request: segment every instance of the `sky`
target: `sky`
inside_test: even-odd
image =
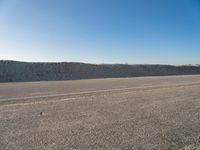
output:
[[[7,60],[29,61],[36,62],[57,62],[64,61],[68,62],[103,63],[118,63],[141,64],[200,64],[200,0],[0,0],[0,59]]]

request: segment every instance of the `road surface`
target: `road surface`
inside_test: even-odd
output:
[[[147,149],[151,150],[156,149],[200,149],[200,75],[191,75],[187,76],[146,77],[130,78],[96,79],[88,80],[66,81],[32,82],[20,83],[0,83],[0,149],[39,149],[53,149],[51,150],[59,149],[84,150],[93,149],[97,150],[114,149],[112,150]]]

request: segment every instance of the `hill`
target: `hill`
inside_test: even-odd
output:
[[[52,63],[43,63],[37,62],[39,63],[26,62],[10,61],[0,60],[0,82],[11,82],[34,81],[38,81],[61,80],[66,80],[85,79],[100,78],[123,77],[153,76],[174,75],[181,75],[200,74],[200,65],[184,65],[180,66],[164,65],[138,65],[116,64],[94,64],[74,63],[70,62]]]

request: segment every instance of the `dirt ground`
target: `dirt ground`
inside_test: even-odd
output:
[[[0,103],[0,150],[40,150],[44,149],[49,150],[61,150],[65,149],[70,150],[128,150],[132,149],[137,150],[155,150],[159,149],[168,150],[178,150],[176,149],[187,150],[200,149],[200,90],[199,77],[190,84],[189,83],[180,85],[175,83],[170,86],[163,85],[159,88],[147,87],[136,89],[129,89],[114,91],[105,91],[97,93],[81,94],[72,97],[63,96],[59,96],[46,99],[40,98],[40,100],[27,103],[23,101],[18,103]]]

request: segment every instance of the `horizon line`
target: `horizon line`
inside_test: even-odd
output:
[[[131,65],[129,66],[134,65],[156,65],[171,66],[200,66],[200,64],[172,64],[156,63],[127,63],[129,62],[123,63],[93,63],[85,62],[69,61],[28,61],[14,60],[0,59],[0,61],[7,61],[14,62],[29,63],[76,63],[83,64],[98,65]]]

